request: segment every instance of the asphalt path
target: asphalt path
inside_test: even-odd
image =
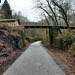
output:
[[[3,75],[66,75],[63,71],[62,69],[61,71],[61,69],[55,62],[51,56],[47,53],[45,49],[41,46],[40,41],[37,42],[33,43],[32,43],[24,53],[14,62],[11,66]]]

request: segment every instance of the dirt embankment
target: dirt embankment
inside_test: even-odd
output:
[[[9,27],[5,25],[0,25],[0,75],[2,75],[3,72],[16,60],[19,56],[20,55],[21,55],[23,51],[25,51],[26,46],[25,48],[24,46],[24,49],[19,49],[18,46],[18,40],[19,42],[18,38],[13,35],[14,34],[16,33],[17,36],[17,34],[16,29]],[[20,28],[21,28],[21,27],[20,26]],[[19,28],[19,30],[20,30],[20,29]],[[13,31],[12,32],[12,30],[13,30]],[[15,33],[14,32],[15,30]]]

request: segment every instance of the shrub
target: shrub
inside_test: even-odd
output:
[[[57,28],[53,28],[49,29],[49,35],[50,43],[51,47],[54,41],[54,39],[57,35],[58,37],[58,32]]]
[[[29,41],[27,42],[35,42],[37,40],[35,38],[31,36],[27,36],[26,39],[27,40]]]
[[[63,47],[64,41],[62,37],[58,37],[54,38],[54,41],[52,46],[56,48],[64,50],[63,49]]]
[[[74,35],[71,33],[65,33],[60,36],[54,38],[54,41],[52,46],[56,48],[64,50],[68,50],[70,46],[71,46],[74,41]]]
[[[29,45],[29,43],[26,39],[25,41],[26,45]]]
[[[67,50],[74,41],[74,37],[73,33],[68,32],[64,34],[63,35],[64,45],[64,49],[66,49]]]
[[[42,39],[42,43],[45,45],[49,45],[49,42],[47,42],[47,39],[43,38]]]
[[[26,36],[26,40],[31,43],[33,42],[43,40],[41,38],[30,36]]]
[[[68,50],[68,52],[71,56],[75,56],[75,42],[73,43],[72,44]]]

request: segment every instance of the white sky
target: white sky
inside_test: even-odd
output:
[[[11,7],[11,9],[17,11],[15,12],[21,11],[22,15],[23,15],[29,19],[31,21],[39,21],[40,19],[39,12],[34,11],[33,7],[34,9],[34,4],[33,0],[8,0],[9,3]],[[5,0],[2,0],[2,4],[3,2]]]
[[[31,21],[38,21],[43,18],[42,17],[42,15],[41,17],[39,13],[40,13],[40,11],[38,12],[37,10],[37,12],[33,10],[34,6],[35,3],[33,1],[35,0],[8,0],[9,3],[11,7],[11,9],[17,11],[15,12],[21,11],[22,15],[23,15],[29,19]],[[3,2],[5,0],[1,0],[3,4]],[[72,3],[74,1],[75,3],[75,0],[72,0]],[[43,1],[44,0],[42,0],[42,1]]]

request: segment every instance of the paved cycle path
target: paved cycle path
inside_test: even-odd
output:
[[[61,69],[55,62],[52,58],[40,44],[40,41],[34,43],[32,43],[26,51],[14,62],[11,66],[3,75],[66,75]]]

